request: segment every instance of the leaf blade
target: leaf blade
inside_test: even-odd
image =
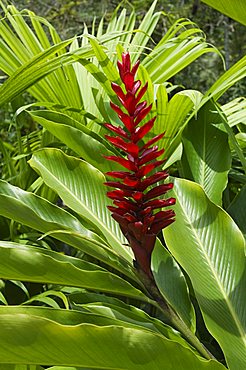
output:
[[[245,255],[245,242],[242,234],[233,221],[226,212],[209,201],[199,185],[183,179],[175,179],[173,194],[177,200],[175,209],[176,215],[176,222],[164,231],[165,238],[170,251],[189,275],[191,280],[207,326],[209,330],[219,343],[225,354],[230,369],[236,369],[245,367],[246,361],[246,338],[245,334],[246,316],[246,311],[243,303],[244,291],[246,280]]]

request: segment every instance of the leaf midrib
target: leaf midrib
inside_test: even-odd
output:
[[[179,203],[183,213],[185,216],[190,226],[191,230],[195,236],[196,239],[206,259],[214,277],[215,281],[216,281],[221,292],[224,298],[232,317],[233,318],[239,333],[246,348],[246,334],[245,334],[243,329],[242,329],[240,320],[239,320],[237,315],[230,300],[229,300],[228,296],[225,291],[223,286],[220,281],[217,275],[216,271],[213,266],[203,247],[202,241],[200,239],[198,234],[192,224],[192,222],[188,215],[185,211],[185,209],[182,205],[180,201],[179,202]],[[178,199],[178,195],[176,194],[177,199]]]
[[[93,218],[88,218],[89,220],[93,219],[94,220],[96,219],[96,225],[99,224],[102,230],[105,230],[107,234],[111,234],[110,235],[116,243],[116,245],[120,245],[120,249],[119,247],[116,248],[116,252],[119,252],[125,258],[127,254],[127,259],[128,261],[132,261],[132,257],[130,255],[126,250],[121,247],[121,244],[117,238],[111,232],[100,219],[97,219],[90,209],[86,208],[81,202],[81,200],[76,198],[69,188],[66,188],[64,184],[58,178],[53,175],[51,171],[40,162],[36,156],[35,160],[34,160],[34,158],[32,162],[34,166],[34,161],[35,161],[39,163],[39,164],[43,169],[46,172],[48,172],[51,178],[55,179],[56,183],[57,181],[61,187],[69,193],[76,202],[80,204],[80,206]]]

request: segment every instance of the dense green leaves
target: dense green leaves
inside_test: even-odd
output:
[[[103,138],[92,131],[72,118],[65,114],[52,111],[44,111],[40,110],[38,111],[28,112],[34,120],[40,124],[54,135],[85,160],[103,172],[112,171],[117,166],[112,166],[112,162],[105,160],[104,156],[113,154],[110,150],[110,145]]]
[[[87,229],[73,216],[63,209],[52,204],[45,199],[11,185],[4,181],[0,181],[0,214],[6,217],[40,231],[66,243],[84,252],[124,273],[134,279],[134,275],[131,268],[128,263],[105,244],[106,242],[93,232]]]
[[[186,19],[178,19],[172,26],[156,46],[146,57],[143,61],[143,65],[147,70],[153,82],[157,84],[163,83],[172,77],[202,55],[211,52],[218,52],[215,48],[209,45],[205,40],[203,32],[192,22]]]
[[[139,298],[148,301],[146,296],[123,279],[94,264],[75,258],[68,256],[59,253],[30,246],[25,246],[16,243],[0,242],[0,260],[1,258],[0,274],[1,278],[15,280],[29,281],[79,287],[99,291],[109,292],[113,294],[117,294],[134,298]]]
[[[84,323],[73,323],[69,320],[70,312],[61,324],[55,317],[51,320],[39,315],[36,309],[35,314],[18,313],[18,308],[1,311],[0,320],[1,329],[0,336],[0,353],[2,363],[15,363],[24,364],[28,363],[50,365],[76,366],[84,368],[135,370],[139,368],[143,370],[159,370],[160,368],[182,370],[204,370],[224,370],[224,366],[213,360],[207,361],[200,359],[190,350],[175,342],[171,341],[160,335],[147,330],[113,325],[109,326],[101,326]]]
[[[164,231],[165,239],[171,252],[188,274],[192,282],[196,296],[203,314],[208,329],[220,344],[231,370],[243,369],[246,365],[246,348],[245,324],[246,320],[245,299],[246,270],[245,259],[245,241],[242,234],[236,225],[226,212],[209,201],[199,185],[183,179],[175,179],[173,194],[177,200],[175,209],[177,221]]]
[[[20,12],[12,5],[6,8],[0,1],[5,16],[0,20],[0,69],[9,77],[0,87],[0,104],[7,103],[18,97],[18,102],[14,104],[18,142],[18,150],[5,142],[6,132],[0,142],[0,147],[4,161],[3,174],[7,173],[13,183],[42,195],[41,197],[0,180],[0,210],[3,241],[0,245],[0,290],[0,370],[43,370],[43,366],[56,370],[102,369],[123,370],[139,369],[212,370],[226,369],[218,361],[202,359],[187,341],[190,341],[205,357],[209,356],[193,333],[197,330],[197,336],[203,338],[200,322],[196,322],[187,282],[211,335],[207,334],[214,353],[224,352],[229,370],[240,370],[246,368],[245,345],[245,242],[242,234],[228,214],[214,204],[222,205],[222,192],[226,188],[228,172],[231,166],[228,138],[234,161],[239,165],[230,171],[229,184],[225,194],[229,205],[231,194],[239,192],[227,210],[244,233],[245,231],[245,180],[241,170],[245,168],[245,102],[243,98],[236,99],[220,108],[210,100],[216,101],[232,86],[246,76],[246,61],[244,57],[223,74],[203,96],[199,91],[186,90],[175,93],[175,87],[167,81],[203,54],[218,51],[206,42],[205,36],[195,23],[186,19],[178,19],[150,51],[151,37],[163,14],[154,11],[157,1],[153,2],[135,31],[136,12],[132,11],[130,16],[124,8],[118,16],[117,9],[106,27],[102,18],[96,30],[96,23],[89,29],[85,25],[83,35],[63,42],[50,23],[27,10]],[[139,57],[142,61],[137,77],[144,83],[148,80],[148,88],[145,99],[154,106],[147,119],[157,114],[155,125],[147,140],[165,131],[165,137],[158,142],[159,149],[165,148],[166,167],[180,160],[182,154],[182,174],[179,164],[171,169],[199,184],[179,179],[174,180],[173,196],[177,199],[176,222],[165,230],[165,248],[158,239],[152,258],[152,269],[160,295],[152,281],[148,284],[133,266],[133,255],[117,224],[108,213],[104,172],[116,170],[118,166],[102,157],[118,151],[105,141],[103,122],[119,123],[119,119],[109,106],[109,100],[118,101],[110,82],[119,80],[116,62],[123,50],[129,50],[133,64]],[[166,313],[161,295],[184,322],[169,316],[170,321],[184,336],[157,319]],[[8,282],[28,296],[22,306],[8,306],[16,297],[9,299]],[[215,6],[225,6],[224,13],[241,17],[243,13],[239,7],[227,11],[231,5],[221,0]],[[34,103],[23,106],[19,98],[26,90]],[[52,148],[36,151],[40,148],[54,145],[54,141],[66,153],[77,155],[79,159]],[[31,120],[36,132],[30,135],[25,117]],[[236,170],[241,183],[234,185],[232,180]],[[29,173],[32,177],[27,181],[18,181]],[[47,305],[54,308],[28,307],[34,305]],[[46,200],[59,201],[60,207]],[[157,301],[149,300],[152,292]],[[59,309],[60,301],[67,310]],[[66,255],[68,249],[75,257]],[[21,135],[27,128],[27,135]]]
[[[194,107],[194,103],[190,96],[189,91],[184,91],[176,94],[168,101],[167,91],[164,85],[160,85],[157,91],[157,119],[153,130],[156,135],[161,132],[165,132],[165,136],[158,146],[165,149],[165,155],[168,159],[172,153],[174,153],[181,141],[181,134],[182,130],[187,122],[187,118],[192,112]]]

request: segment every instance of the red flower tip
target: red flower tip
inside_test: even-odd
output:
[[[121,80],[124,88],[112,82],[112,88],[118,97],[120,106],[110,102],[111,107],[117,114],[124,127],[117,127],[106,122],[105,127],[118,136],[105,135],[106,139],[116,147],[125,153],[126,158],[118,156],[104,156],[108,160],[114,161],[125,167],[127,171],[113,171],[105,174],[119,180],[117,181],[108,181],[104,184],[114,189],[107,192],[107,196],[113,200],[114,206],[108,206],[113,218],[118,222],[123,233],[127,239],[135,257],[135,265],[142,270],[152,279],[152,273],[150,267],[151,256],[157,234],[174,221],[175,214],[173,210],[157,210],[165,207],[169,207],[175,204],[175,198],[162,198],[173,187],[173,183],[162,183],[169,176],[164,170],[149,174],[165,162],[156,159],[164,154],[164,149],[159,150],[155,143],[163,138],[164,133],[155,136],[144,144],[140,142],[146,136],[153,127],[156,117],[150,119],[142,125],[139,125],[151,111],[152,104],[148,105],[146,101],[142,99],[148,88],[148,82],[141,88],[141,82],[135,78],[139,65],[139,60],[135,65],[131,66],[130,56],[128,52],[122,54],[122,62],[118,61],[118,67]]]

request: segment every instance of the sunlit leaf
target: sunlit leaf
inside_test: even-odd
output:
[[[228,364],[231,370],[243,369],[246,365],[246,330],[245,325],[246,321],[245,298],[246,273],[245,254],[245,241],[241,232],[228,214],[209,200],[200,186],[184,179],[175,179],[172,194],[177,200],[175,208],[176,220],[173,224],[164,230],[165,239],[169,249],[175,258],[189,275],[207,327],[220,345],[225,355]]]

